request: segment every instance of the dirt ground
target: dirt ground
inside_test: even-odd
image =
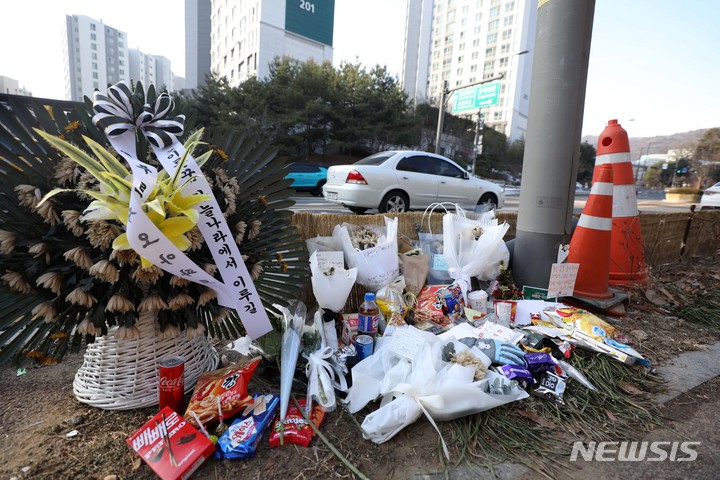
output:
[[[15,368],[9,365],[0,366],[0,479],[154,479],[153,473],[127,445],[124,440],[157,412],[155,407],[123,412],[102,411],[79,403],[72,393],[72,378],[82,362],[82,354],[69,354],[58,366],[28,367],[26,374],[18,376]],[[686,321],[675,313],[688,299],[720,284],[719,258],[697,259],[652,270],[650,286],[631,290],[629,316],[613,320],[631,343],[656,366],[683,351],[697,350],[720,339],[719,331]],[[320,430],[338,450],[368,478],[408,479],[442,471],[442,466],[437,435],[428,422],[422,419],[404,430],[386,444],[377,445],[362,439],[359,426],[364,416],[371,411],[366,409],[353,417],[341,408],[327,415]],[[268,478],[356,478],[319,439],[315,438],[310,448],[290,446],[270,449],[264,440],[255,459],[235,461],[211,459],[202,466],[193,479]],[[704,398],[717,398],[720,382],[715,382],[680,397],[669,404],[661,420],[663,427],[678,429],[678,424],[695,419],[702,420]],[[591,477],[628,478],[635,475],[594,469],[606,466],[584,465]],[[683,478],[702,478],[701,457]],[[260,378],[250,385],[250,390],[267,388],[267,383]],[[643,438],[642,434],[633,435],[629,432],[628,438]],[[76,436],[68,437],[67,432],[78,431]]]

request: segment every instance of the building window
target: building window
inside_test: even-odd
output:
[[[481,13],[477,13],[475,16],[475,21],[477,22],[481,21],[482,18],[482,14]]]
[[[508,12],[514,10],[515,6],[515,2],[514,1],[510,1],[505,4],[505,12]]]
[[[495,111],[493,115],[493,119],[496,121],[502,120],[502,112],[500,111]]]
[[[481,26],[477,25],[478,26],[475,26],[473,30],[473,34],[479,34],[481,31]]]
[[[480,40],[478,39],[474,39],[472,43],[472,47],[478,47],[480,43]]]
[[[503,31],[502,36],[502,40],[507,40],[511,38],[512,33],[512,29],[508,29],[508,30]]]
[[[490,57],[495,55],[496,47],[491,47],[486,49],[485,54],[486,57]]]
[[[489,15],[492,17],[498,16],[500,12],[500,8],[498,7],[491,7],[489,10]]]
[[[489,44],[495,43],[497,40],[497,34],[491,34],[487,36],[486,43]]]
[[[470,68],[470,72],[476,72],[477,70],[477,65],[471,65]]]
[[[472,61],[473,60],[477,60],[478,58],[478,52],[473,52],[471,56]]]
[[[125,72],[124,69],[119,69],[119,73],[120,75],[124,75]]]
[[[96,52],[92,52],[91,57],[93,60],[97,60],[97,54]]]
[[[93,85],[95,89],[99,88],[99,82],[95,81],[94,80]]]
[[[93,69],[97,69],[98,68],[98,64],[96,62],[92,62],[92,67]]]
[[[96,35],[95,33],[91,33],[90,37],[92,41],[93,40],[96,40]]]
[[[458,58],[458,62],[461,63],[463,62],[464,58],[463,56],[459,56]]]
[[[458,68],[456,72],[456,75],[462,75],[463,73],[463,68],[461,67],[462,68]]]
[[[90,24],[90,29],[93,31],[97,30],[96,29],[96,25],[93,23]]]
[[[462,8],[462,13],[464,14],[468,13],[469,7],[468,5],[464,5]]]
[[[483,70],[486,71],[486,72],[492,69],[493,69],[494,63],[494,61],[487,61],[484,63]]]
[[[501,54],[505,54],[509,53],[510,45],[511,44],[503,44],[501,47]]]
[[[91,49],[93,50],[97,50],[97,46],[96,43],[91,43]]]
[[[465,48],[465,43],[463,43],[459,45],[459,51],[463,51]]]
[[[507,66],[508,62],[508,58],[506,56],[505,58],[501,58],[499,61],[499,65],[500,67],[504,67]]]
[[[118,63],[120,65],[124,65],[124,61],[123,60],[119,60]]]
[[[503,24],[505,26],[509,26],[511,25],[513,20],[513,16],[511,15],[504,17]]]
[[[493,20],[489,22],[488,23],[488,28],[490,31],[495,30],[497,30],[499,26],[499,20]]]
[[[98,78],[98,74],[97,72],[93,72],[92,75],[93,79],[98,79],[99,77]]]

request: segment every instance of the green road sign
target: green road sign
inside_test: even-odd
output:
[[[482,84],[460,90],[455,93],[455,102],[452,112],[457,113],[492,106],[497,104],[500,90],[500,82],[494,82],[492,83]]]

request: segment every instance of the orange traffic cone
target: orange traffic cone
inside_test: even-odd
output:
[[[579,269],[575,285],[573,296],[585,297],[595,299],[609,299],[615,295],[609,288],[610,245],[612,225],[613,197],[613,170],[610,164],[595,165],[591,190],[587,201],[571,239],[569,249],[568,263],[579,263]]]
[[[647,279],[647,267],[645,261],[632,165],[630,161],[630,151],[627,133],[616,120],[610,120],[598,140],[596,165],[608,164],[612,165],[613,173],[613,201],[611,247],[609,283],[615,285],[633,283],[645,283]]]

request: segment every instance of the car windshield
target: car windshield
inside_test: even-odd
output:
[[[391,157],[396,154],[393,152],[381,152],[365,158],[358,161],[353,164],[358,165],[379,165],[383,163]]]

